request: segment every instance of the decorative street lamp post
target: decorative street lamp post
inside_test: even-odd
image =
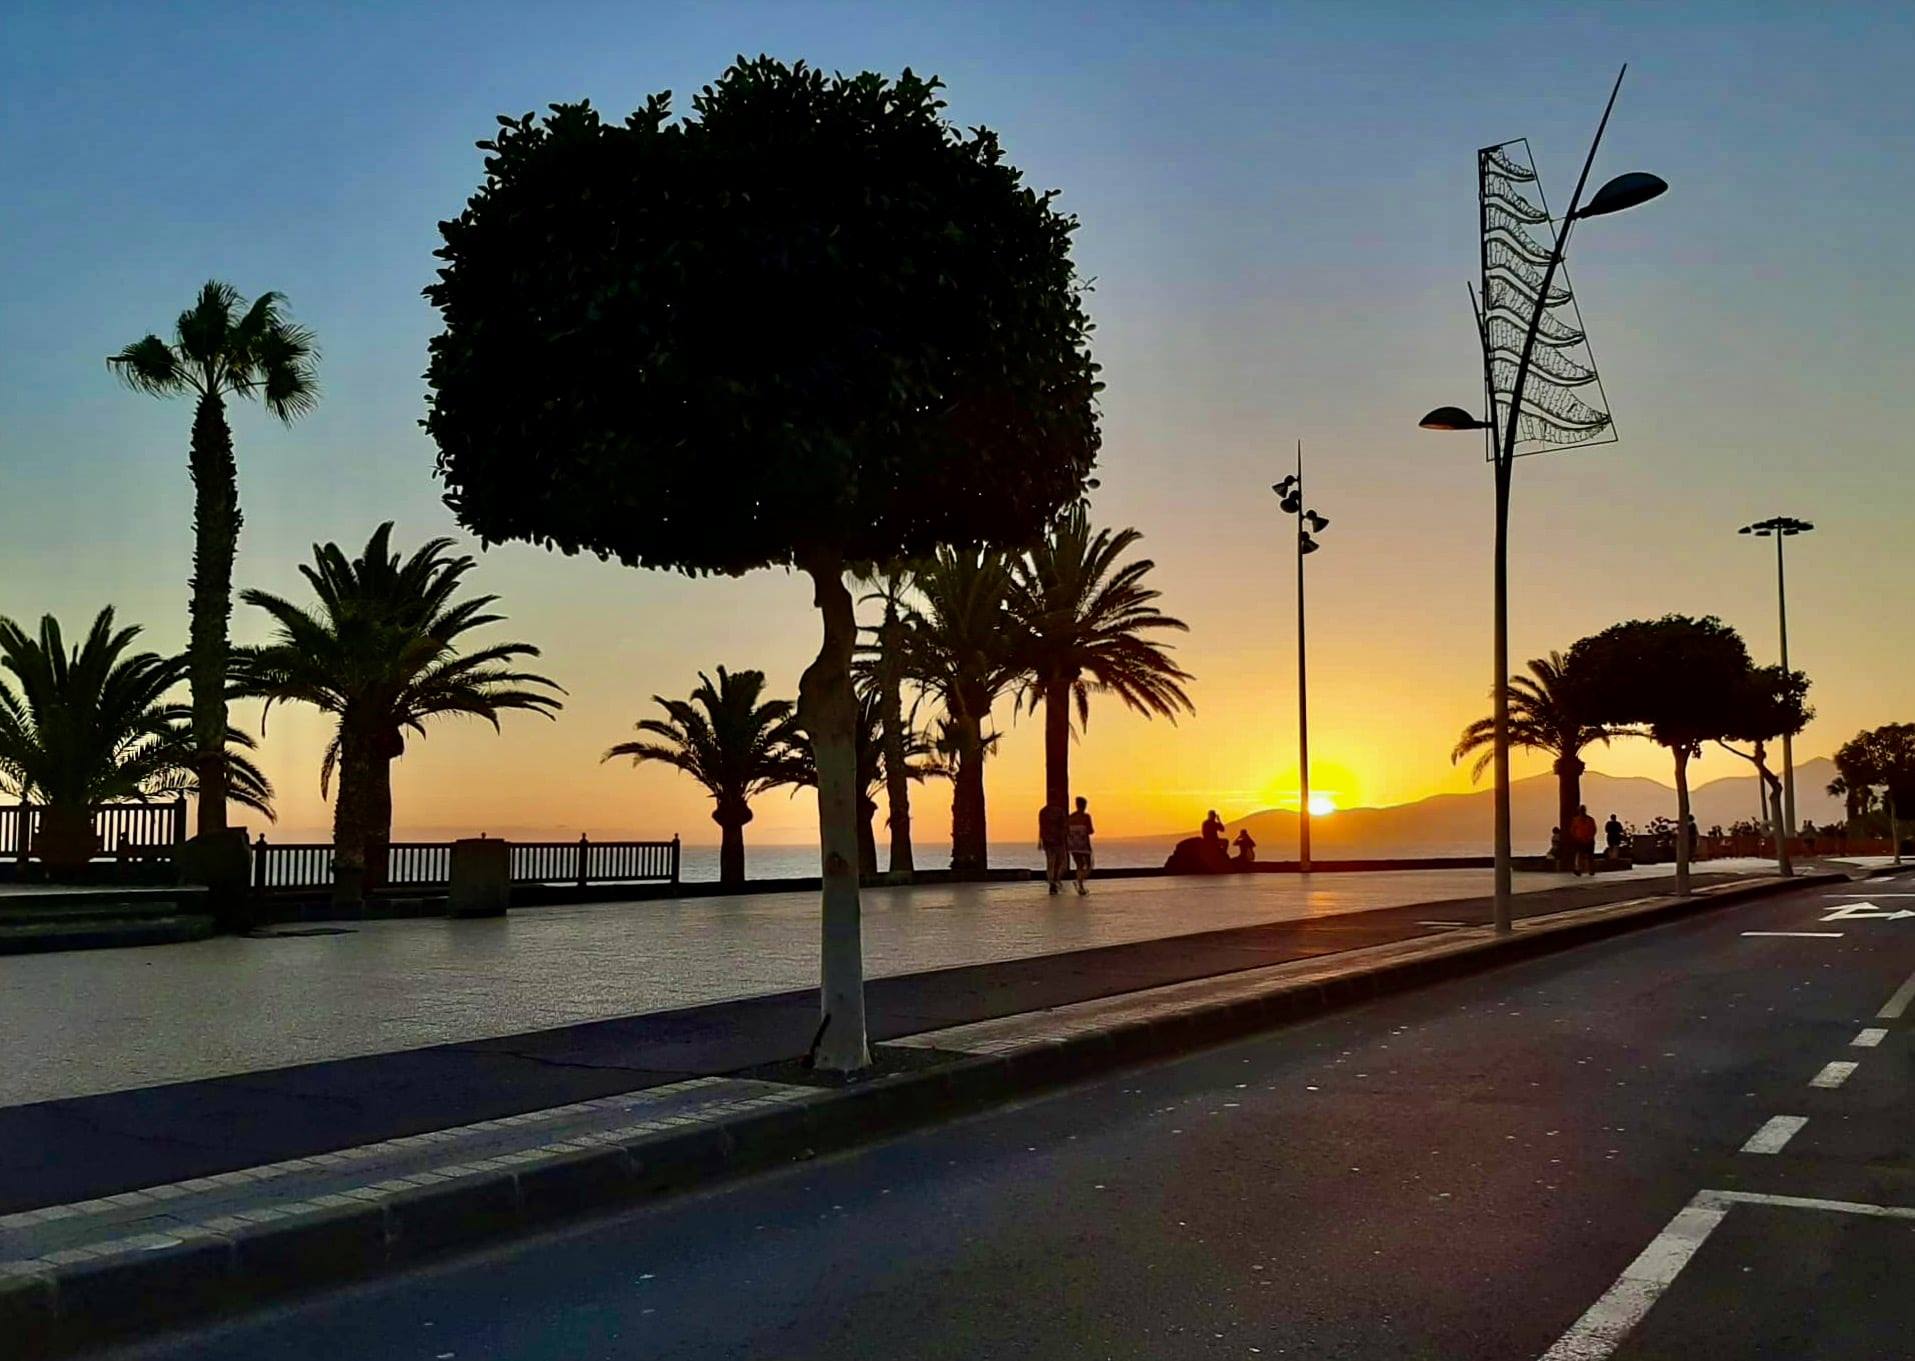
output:
[[[1312,536],[1328,526],[1330,520],[1304,508],[1301,444],[1299,439],[1296,452],[1296,473],[1273,485],[1272,490],[1278,494],[1282,511],[1296,516],[1297,645],[1300,782],[1299,830],[1299,870],[1306,873],[1311,871],[1311,808],[1305,631],[1304,557],[1320,547]]]
[[[1511,931],[1512,907],[1507,599],[1507,548],[1510,477],[1517,454],[1613,439],[1612,424],[1565,273],[1556,288],[1571,230],[1578,221],[1624,210],[1659,196],[1669,186],[1657,176],[1635,171],[1609,180],[1584,205],[1583,192],[1627,66],[1618,76],[1559,228],[1549,233],[1550,219],[1524,142],[1502,143],[1479,151],[1479,214],[1481,221],[1482,291],[1476,314],[1488,404],[1486,420],[1454,406],[1431,410],[1418,424],[1427,430],[1484,430],[1495,477],[1493,617],[1494,927],[1499,935]],[[1552,238],[1547,249],[1534,238],[1538,228]]]
[[[1789,671],[1783,539],[1814,530],[1813,524],[1786,516],[1780,516],[1742,527],[1738,532],[1742,535],[1775,538],[1781,666],[1784,672]],[[1797,828],[1792,753],[1792,736],[1785,732],[1782,736],[1784,773],[1783,804],[1783,836],[1794,837]]]

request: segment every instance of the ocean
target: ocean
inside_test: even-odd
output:
[[[819,852],[815,845],[755,845],[747,838],[745,855],[747,880],[814,877],[820,873]],[[1096,865],[1109,868],[1160,867],[1175,847],[1178,837],[1113,839],[1096,845]],[[991,867],[1042,870],[1043,860],[1034,842],[990,842],[988,850]],[[719,847],[684,845],[681,850],[681,879],[688,881],[715,881],[718,877]],[[914,846],[916,863],[922,868],[937,869],[949,867],[949,842]],[[888,845],[881,837],[878,846],[878,861],[881,871],[888,862]]]

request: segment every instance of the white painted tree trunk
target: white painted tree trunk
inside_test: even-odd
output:
[[[819,655],[802,675],[799,691],[798,720],[810,743],[817,771],[822,884],[820,1029],[814,1062],[820,1070],[849,1074],[867,1068],[870,1063],[865,1026],[858,868],[858,789],[855,748],[855,701],[849,672],[857,633],[852,598],[843,581],[841,564],[834,559],[813,559],[801,565],[814,582],[814,600],[822,615],[823,637]]]
[[[1690,811],[1689,790],[1687,780],[1688,748],[1678,745],[1675,749],[1675,776],[1678,804],[1678,812],[1676,836],[1676,889],[1678,896],[1686,897],[1691,895],[1688,825]]]

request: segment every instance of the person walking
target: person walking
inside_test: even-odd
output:
[[[1573,858],[1573,872],[1579,876],[1585,873],[1595,874],[1594,853],[1597,825],[1585,806],[1579,805],[1576,815],[1572,818],[1569,836]]]
[[[1066,869],[1067,822],[1064,808],[1048,802],[1040,811],[1038,818],[1039,844],[1044,856],[1049,895],[1057,895]]]
[[[1081,796],[1076,799],[1076,807],[1067,820],[1067,836],[1069,852],[1074,863],[1077,892],[1080,896],[1087,894],[1086,878],[1093,866],[1092,836],[1094,832],[1093,821],[1087,809],[1087,799]]]
[[[1619,858],[1621,853],[1625,830],[1616,813],[1612,812],[1604,827],[1606,857],[1611,860]]]

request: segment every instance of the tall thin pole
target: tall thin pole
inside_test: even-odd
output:
[[[1783,809],[1784,837],[1794,837],[1797,827],[1791,735],[1785,732],[1782,736],[1784,772]],[[1784,534],[1780,528],[1775,532],[1778,591],[1778,610],[1781,665],[1786,674],[1789,669],[1786,609],[1786,591],[1784,567]]]
[[[1300,782],[1301,786],[1299,817],[1299,872],[1311,872],[1311,833],[1312,827],[1308,730],[1306,639],[1305,619],[1303,485],[1301,443],[1299,438],[1296,455],[1297,495],[1300,508],[1296,518],[1297,642]]]

